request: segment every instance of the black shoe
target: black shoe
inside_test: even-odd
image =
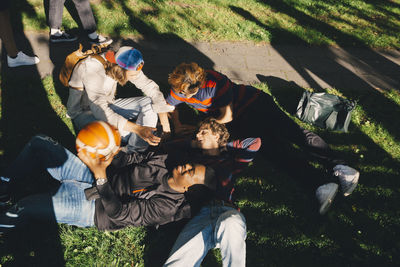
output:
[[[9,189],[9,184],[10,183],[6,182],[0,180],[0,201],[3,201],[3,199],[7,199],[7,201],[10,197],[9,192],[10,187]]]
[[[7,182],[0,180],[0,210],[2,210],[7,207],[9,206],[11,198],[10,193],[10,186],[9,182]]]
[[[78,38],[75,36],[69,34],[65,32],[62,32],[62,34],[58,36],[56,35],[50,35],[50,42],[54,43],[63,42],[69,42],[76,41]]]
[[[93,39],[89,37],[88,38],[90,43],[93,44],[101,45],[102,44],[108,44],[108,45],[112,43],[114,41],[111,38],[105,37],[99,34],[98,33],[97,38]]]

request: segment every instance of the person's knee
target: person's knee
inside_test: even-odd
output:
[[[28,144],[32,147],[38,149],[42,148],[47,145],[59,145],[59,143],[57,141],[46,135],[40,134],[39,134],[32,137]]]
[[[151,107],[152,102],[151,98],[146,96],[144,96],[141,101],[142,101],[143,106],[148,106],[150,105]]]
[[[233,209],[228,211],[227,211],[220,215],[218,219],[217,225],[218,227],[217,231],[220,233],[227,234],[233,234],[236,236],[239,234],[243,236],[244,240],[246,237],[246,222],[244,216],[238,211]]]
[[[141,112],[143,115],[143,122],[145,126],[155,127],[157,123],[158,119],[158,117],[157,113],[155,113],[152,107],[152,102],[150,98],[148,97],[143,97],[145,98],[141,100],[142,102],[142,107]]]

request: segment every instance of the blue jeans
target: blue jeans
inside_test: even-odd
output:
[[[91,187],[94,181],[94,179],[88,167],[76,156],[48,136],[39,135],[32,138],[17,158],[6,171],[5,175],[10,178],[10,182],[19,179],[23,179],[44,169],[48,171],[52,177],[60,182],[59,188],[53,195],[49,193],[29,196],[21,200],[5,214],[0,215],[0,224],[21,225],[27,223],[28,219],[41,220],[54,220],[59,223],[64,223],[84,227],[94,226],[95,202],[86,200],[84,189]]]
[[[151,98],[143,96],[145,97],[119,98],[114,103],[109,105],[112,110],[125,118],[131,121],[135,120],[135,123],[139,125],[151,127],[156,127],[158,119],[158,115],[153,110],[151,104]],[[120,131],[121,136],[123,145],[126,145],[127,152],[131,152],[136,151],[138,152],[146,150],[149,144],[136,134],[126,131]],[[91,111],[85,111],[72,120],[73,121],[78,131],[85,127],[89,123],[97,120]]]
[[[245,245],[246,231],[246,225],[244,216],[240,212],[233,208],[225,206],[215,205],[209,205],[202,208],[199,213],[192,219],[188,223],[179,235],[164,266],[199,266],[210,249],[215,248],[220,248],[222,257],[223,265],[227,267],[245,266],[246,244]]]

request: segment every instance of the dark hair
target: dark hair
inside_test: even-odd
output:
[[[206,167],[205,172],[204,185],[213,190],[217,189],[216,188],[216,182],[217,184],[216,178],[216,174],[215,170],[212,167],[208,166],[204,166]]]
[[[227,142],[230,136],[230,135],[225,125],[223,124],[218,123],[216,119],[211,117],[206,118],[206,119],[199,123],[199,130],[202,129],[210,129],[213,134],[219,134],[220,136],[218,142],[219,146],[224,146]]]

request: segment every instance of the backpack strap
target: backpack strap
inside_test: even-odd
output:
[[[106,65],[106,61],[101,55],[97,54],[93,54],[95,55],[91,55],[92,57],[96,59],[101,63],[102,63],[103,67],[106,68],[107,64]]]
[[[91,56],[98,60],[101,64],[102,62],[103,67],[106,68],[106,61],[100,54],[106,51],[109,46],[109,44],[101,44],[99,45],[93,44],[91,48],[85,52],[86,56]]]

